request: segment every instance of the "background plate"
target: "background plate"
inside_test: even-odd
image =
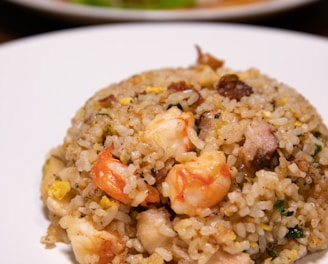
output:
[[[317,1],[318,0],[264,0],[260,2],[252,4],[218,8],[204,9],[165,10],[133,10],[97,7],[67,3],[56,0],[8,0],[8,1],[46,13],[58,16],[66,19],[87,22],[99,22],[121,20],[127,21],[136,20],[150,20],[154,21],[173,20],[200,20],[219,19],[223,20],[242,19],[259,16],[263,16],[292,9]]]
[[[47,250],[39,243],[40,237],[45,234],[48,223],[43,213],[39,189],[41,178],[41,169],[47,153],[51,148],[61,143],[74,114],[95,91],[107,85],[144,70],[163,67],[187,66],[194,63],[197,57],[195,44],[200,45],[203,50],[225,60],[227,67],[244,70],[254,65],[264,73],[276,78],[296,88],[308,98],[318,109],[327,123],[328,107],[324,92],[327,85],[328,53],[328,41],[322,38],[301,34],[264,28],[228,24],[194,23],[158,24],[130,24],[110,26],[98,26],[58,32],[25,39],[0,46],[0,92],[0,120],[1,128],[0,146],[1,174],[0,225],[2,229],[0,240],[3,263],[64,264],[73,263],[69,247],[59,246],[55,249]],[[311,255],[299,263],[327,264],[328,256],[322,254]]]

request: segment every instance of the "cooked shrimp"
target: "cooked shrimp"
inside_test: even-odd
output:
[[[125,241],[114,234],[113,234],[108,231],[102,231],[96,230],[92,224],[84,218],[77,218],[67,215],[62,218],[59,223],[61,227],[67,231],[68,238],[71,242],[73,250],[77,260],[81,264],[101,264],[110,263],[115,257],[124,258]],[[122,264],[124,261],[122,258]]]
[[[159,209],[150,209],[142,212],[138,214],[137,219],[137,237],[141,243],[144,248],[151,254],[155,252],[156,248],[164,248],[168,249],[172,248],[173,238],[177,235],[170,225],[170,216],[168,212],[163,208]]]
[[[111,197],[127,205],[131,205],[132,199],[128,194],[124,192],[124,188],[126,185],[126,175],[127,165],[123,164],[119,159],[113,157],[111,153],[112,151],[112,147],[109,147],[100,152],[96,164],[92,167],[91,172],[92,178],[95,183],[97,187],[104,191]],[[151,203],[159,201],[159,194],[156,188],[149,185],[147,185],[146,193],[144,203]]]
[[[153,140],[159,145],[171,156],[188,151],[191,148],[192,144],[190,137],[193,129],[194,123],[194,115],[190,112],[182,112],[178,107],[173,107],[163,113],[158,114],[146,127],[143,137],[145,141]]]
[[[205,263],[208,264],[227,264],[225,263],[234,264],[253,264],[254,262],[247,253],[230,254],[226,252],[223,251],[223,250],[219,250]]]
[[[182,164],[178,164],[172,167],[167,176],[163,187],[168,189],[167,195],[170,199],[172,209],[179,214],[186,214],[190,216],[203,214],[204,209],[210,208],[220,202],[228,192],[231,184],[231,176],[230,169],[226,163],[226,159],[223,152],[213,150],[205,152],[195,160]]]

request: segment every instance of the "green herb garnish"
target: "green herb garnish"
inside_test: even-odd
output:
[[[318,144],[315,144],[315,148],[313,156],[314,157],[320,152],[322,151],[322,146]]]
[[[297,226],[292,228],[288,228],[288,231],[286,235],[286,238],[290,238],[295,239],[300,238],[304,238],[305,236],[302,229],[297,227]]]
[[[275,251],[271,250],[267,250],[267,254],[272,258],[272,260],[278,257],[277,253]]]
[[[285,216],[292,216],[294,212],[292,211],[286,211],[285,208],[284,204],[284,200],[277,200],[275,204],[274,205],[274,210],[275,208],[278,212],[279,210],[280,215]]]

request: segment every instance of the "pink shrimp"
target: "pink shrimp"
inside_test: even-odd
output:
[[[174,156],[187,151],[191,148],[192,144],[190,137],[191,130],[193,129],[194,123],[194,115],[190,112],[183,112],[176,107],[173,107],[163,113],[158,114],[146,127],[143,137],[145,141],[153,140],[167,152],[170,156]]]
[[[205,209],[210,208],[220,202],[228,192],[231,184],[231,176],[230,169],[226,162],[225,156],[223,152],[213,150],[205,152],[200,156],[196,160],[173,166],[169,172],[165,180],[166,186],[168,189],[168,196],[170,199],[172,209],[177,213],[191,215],[189,216],[200,214]]]
[[[126,181],[123,175],[122,175],[125,170],[127,170],[127,165],[123,164],[120,160],[112,156],[113,147],[109,147],[100,152],[97,161],[91,170],[91,176],[97,187],[104,191],[111,197],[127,205],[131,205],[132,200],[127,193],[124,192],[124,188],[126,185]],[[148,194],[143,203],[152,203],[159,202],[159,194],[156,188],[147,184],[147,190]]]

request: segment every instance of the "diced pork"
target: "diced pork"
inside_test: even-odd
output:
[[[241,157],[246,166],[256,170],[261,169],[267,166],[270,162],[278,146],[278,141],[274,133],[275,130],[274,127],[267,123],[260,123],[256,125],[248,127],[245,132],[245,142],[241,150]]]
[[[239,79],[238,75],[234,74],[227,74],[222,76],[218,82],[216,83],[215,87],[218,91],[220,95],[227,97],[231,99],[235,99],[238,101],[242,100],[240,99],[246,96],[250,96],[253,92],[253,91],[252,87],[251,87],[244,82]]]

